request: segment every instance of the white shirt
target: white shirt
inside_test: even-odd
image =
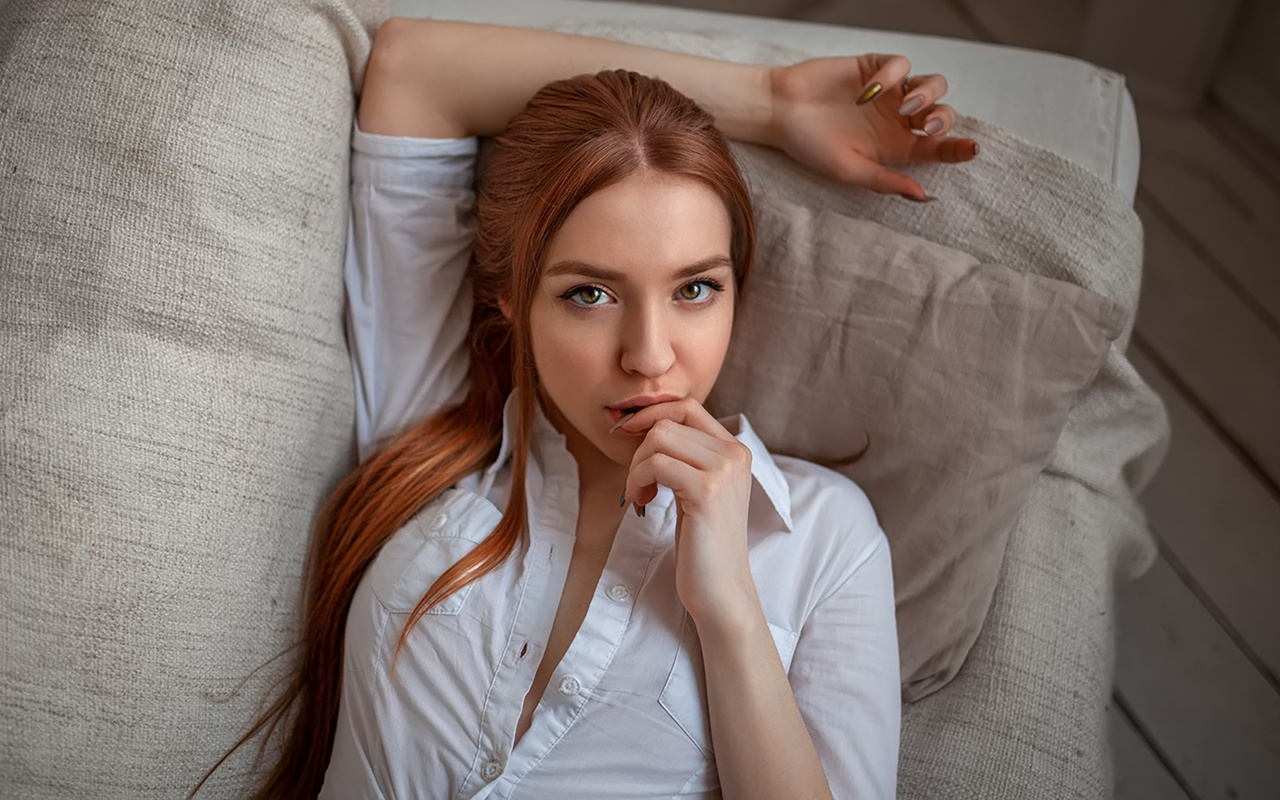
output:
[[[538,798],[719,797],[700,645],[675,589],[673,494],[663,486],[643,517],[625,515],[581,628],[554,672],[524,737],[512,748],[518,718],[544,651],[567,575],[578,513],[577,467],[562,437],[538,409],[528,471],[529,535],[502,566],[432,609],[412,630],[392,673],[391,658],[408,613],[438,576],[493,530],[509,497],[515,403],[508,399],[501,452],[493,465],[468,477],[420,512],[386,543],[359,585],[347,621],[340,715],[322,798]],[[840,474],[803,461],[770,455],[743,416],[721,420],[752,452],[753,491],[749,511],[750,565],[768,625],[835,798],[894,797],[900,718],[898,658],[889,549],[864,492]],[[356,376],[360,456],[365,458],[381,438],[465,395],[470,292],[464,273],[470,253],[474,140],[429,140],[374,135],[355,129],[352,158],[352,216],[347,258],[348,330]]]

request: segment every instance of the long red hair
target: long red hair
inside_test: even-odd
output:
[[[465,476],[492,463],[500,445],[504,404],[513,389],[518,399],[510,498],[499,523],[484,541],[440,576],[416,605],[401,634],[396,653],[416,623],[434,605],[499,566],[512,553],[526,526],[525,475],[538,385],[528,334],[529,311],[548,245],[576,205],[596,191],[634,174],[652,171],[698,179],[724,200],[732,221],[731,257],[739,292],[747,280],[754,254],[754,228],[750,194],[712,117],[664,82],[622,70],[556,81],[538,92],[495,141],[478,181],[475,246],[469,274],[474,292],[469,338],[471,377],[467,398],[397,435],[356,468],[334,491],[318,518],[309,558],[302,654],[282,694],[230,752],[265,731],[260,756],[281,722],[289,727],[277,761],[254,798],[314,797],[319,793],[331,753],[339,707],[345,623],[350,604],[364,573],[386,541],[424,507]],[[510,322],[498,306],[506,301]]]

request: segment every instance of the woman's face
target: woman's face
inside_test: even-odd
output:
[[[567,441],[580,467],[608,462],[627,467],[643,436],[610,431],[626,408],[691,397],[703,403],[719,374],[730,338],[735,302],[734,272],[730,259],[731,221],[724,203],[710,188],[692,179],[658,173],[641,173],[600,190],[579,203],[551,241],[530,312],[531,344],[548,416]]]

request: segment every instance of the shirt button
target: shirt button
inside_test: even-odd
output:
[[[491,760],[482,765],[481,770],[481,775],[486,782],[490,782],[496,779],[503,772],[503,766],[498,760]]]
[[[607,590],[608,597],[615,601],[622,602],[626,600],[630,597],[630,593],[627,587],[621,584],[615,584]]]
[[[433,531],[439,531],[448,523],[448,514],[442,512],[434,519],[430,525],[430,529]]]
[[[577,694],[581,690],[581,685],[578,679],[573,676],[564,676],[559,683],[559,691],[566,696],[572,696]]]

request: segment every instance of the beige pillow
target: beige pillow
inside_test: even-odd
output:
[[[1046,463],[1080,391],[1095,377],[1125,318],[1116,303],[1073,284],[976,260],[961,252],[875,224],[756,193],[759,248],[756,268],[743,299],[725,368],[711,398],[718,413],[745,412],[770,449],[808,458],[833,459],[859,452],[870,435],[870,449],[858,463],[840,469],[868,492],[889,540],[893,558],[904,699],[916,700],[944,686],[956,673],[980,631],[994,591],[1009,533],[1035,478]]]

